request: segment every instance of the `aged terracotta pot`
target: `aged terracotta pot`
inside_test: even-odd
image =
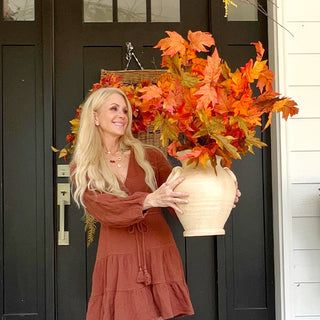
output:
[[[172,172],[168,178],[167,183],[170,183],[181,175],[186,179],[174,190],[181,191],[189,192],[188,204],[178,204],[184,212],[183,214],[176,213],[185,231],[184,232],[184,237],[216,235],[225,235],[224,226],[229,216],[232,209],[236,193],[236,178],[232,171],[221,166],[221,158],[217,157],[216,173],[209,160],[205,169],[202,165],[187,165],[186,161],[182,161],[182,167],[177,167],[173,168]],[[177,154],[181,156],[189,151]]]

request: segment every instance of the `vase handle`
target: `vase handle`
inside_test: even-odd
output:
[[[237,182],[237,179],[235,175],[228,167],[224,167],[224,170],[233,178],[234,182]]]
[[[179,166],[177,166],[173,168],[170,174],[167,179],[166,183],[169,184],[173,182],[173,181],[177,179],[181,176],[182,168]]]

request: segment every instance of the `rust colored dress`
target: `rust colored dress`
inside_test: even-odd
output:
[[[145,198],[151,191],[144,181],[145,176],[143,171],[136,161],[132,150],[130,157],[127,178],[121,188],[127,192],[128,197],[122,198],[110,195],[86,191],[83,198],[87,211],[99,221],[101,225],[99,242],[92,282],[92,291],[88,306],[87,320],[155,320],[160,318],[167,319],[194,314],[183,272],[181,259],[170,229],[163,216],[160,208],[150,208],[143,214],[142,207]],[[155,172],[158,186],[165,182],[171,170],[171,166],[160,152],[154,148],[146,148],[147,157]]]

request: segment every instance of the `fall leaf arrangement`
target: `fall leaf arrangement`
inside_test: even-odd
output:
[[[119,78],[112,74],[101,79],[100,83],[94,84],[91,91],[110,86],[118,87],[125,92],[133,107],[133,132],[144,131],[149,125],[153,125],[154,130],[161,130],[161,139],[163,146],[168,145],[168,153],[176,158],[205,166],[209,159],[214,167],[217,162],[216,156],[220,156],[226,166],[230,167],[233,159],[241,159],[241,156],[253,151],[254,146],[260,148],[267,145],[256,135],[256,128],[262,126],[262,116],[266,114],[268,118],[264,130],[271,124],[273,112],[282,112],[282,117],[286,120],[298,112],[297,103],[286,97],[282,97],[273,90],[274,73],[267,67],[267,61],[263,60],[264,48],[260,42],[253,43],[257,52],[255,60],[250,59],[246,65],[232,72],[226,61],[221,59],[215,46],[215,41],[210,33],[198,31],[194,32],[188,31],[187,41],[175,31],[166,31],[168,37],[161,39],[155,47],[162,51],[162,67],[167,68],[167,72],[159,76],[155,84],[148,81],[141,82],[136,85],[125,86]],[[60,158],[72,153],[79,123],[81,107],[77,112],[77,117],[71,121],[72,127],[67,139],[69,146],[60,151]],[[191,151],[179,158],[177,152],[187,149]],[[198,56],[202,52],[207,53],[207,57],[203,58]],[[214,47],[212,54],[208,54],[210,47]]]
[[[182,160],[188,160],[188,163],[201,163],[204,167],[209,159],[215,167],[216,163],[216,156],[222,157],[223,163],[230,167],[233,159],[241,159],[241,154],[244,155],[249,152],[253,153],[253,146],[260,148],[267,145],[256,136],[256,128],[262,126],[262,116],[267,113],[268,119],[263,129],[266,129],[271,123],[273,112],[282,112],[282,117],[286,120],[298,112],[297,103],[286,97],[282,97],[272,89],[274,75],[267,65],[267,61],[262,59],[264,52],[261,42],[253,43],[257,52],[255,62],[251,58],[246,65],[232,72],[227,63],[220,58],[216,47],[211,55],[207,55],[206,59],[198,57],[198,52],[208,52],[208,48],[215,46],[215,41],[210,33],[198,31],[188,33],[188,41],[176,32],[166,31],[168,37],[161,40],[155,47],[162,51],[162,66],[168,68],[168,72],[160,76],[156,84],[151,84],[140,89],[142,103],[141,107],[144,112],[148,111],[154,114],[153,126],[155,130],[161,129],[161,138],[163,145],[168,145],[168,154]],[[190,149],[189,153],[179,158],[176,151]],[[256,85],[259,94],[255,96],[253,90]]]

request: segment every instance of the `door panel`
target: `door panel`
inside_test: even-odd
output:
[[[41,101],[41,82],[37,77],[39,70],[39,53],[36,45],[7,45],[2,47],[2,78],[3,82],[2,99],[2,152],[1,165],[3,169],[1,183],[3,200],[1,208],[3,243],[3,251],[1,267],[3,276],[2,286],[2,319],[17,319],[23,317],[27,319],[43,319],[45,310],[44,305],[45,289],[44,258],[44,231],[43,158],[43,113]]]
[[[257,319],[266,319],[271,320],[275,318],[274,303],[273,260],[273,245],[271,183],[270,131],[256,133],[270,146],[262,150],[255,148],[255,155],[248,154],[240,161],[234,161],[232,168],[237,175],[242,196],[238,205],[232,212],[226,226],[226,236],[217,238],[218,270],[219,296],[219,319],[234,319],[238,320]],[[251,58],[255,58],[256,54],[255,48],[249,43],[261,41],[266,49],[264,58],[268,60],[267,45],[267,18],[259,13],[257,21],[235,21],[229,22],[223,18],[224,9],[221,2],[215,8],[213,30],[223,30],[223,32],[214,32],[220,54],[228,62],[233,72],[236,67],[244,66]],[[266,1],[258,1],[266,9]]]
[[[272,319],[273,315],[271,283],[272,279],[272,245],[272,233],[268,227],[272,220],[268,206],[271,185],[269,180],[270,156],[264,151],[257,150],[255,156],[234,163],[234,170],[238,176],[243,196],[240,203],[227,224],[226,237],[215,237],[183,238],[181,225],[169,215],[165,214],[178,245],[183,261],[192,300],[196,315],[187,319],[235,319]],[[243,29],[237,27],[237,23],[227,24],[223,17],[222,0],[181,1],[181,23],[82,23],[82,3],[57,0],[55,4],[55,78],[56,118],[55,129],[57,146],[63,146],[66,133],[69,129],[68,121],[74,117],[76,107],[80,104],[93,83],[99,81],[100,69],[119,70],[125,67],[125,41],[131,41],[136,55],[145,68],[160,68],[160,51],[152,48],[165,34],[165,30],[174,30],[186,37],[188,30],[199,30],[212,32],[217,42],[220,55],[230,62],[231,67],[245,63],[256,54],[249,42],[266,39],[266,30],[262,22],[249,23],[244,22]],[[59,320],[85,319],[86,305],[91,289],[91,277],[96,253],[98,233],[93,244],[87,250],[83,223],[79,220],[83,213],[73,205],[67,209],[67,228],[70,232],[70,247],[57,247],[57,289],[58,301],[57,312]],[[133,60],[130,65],[130,69],[138,69],[137,64]],[[64,178],[58,178],[56,182],[62,182]],[[262,28],[256,27],[262,23]]]

